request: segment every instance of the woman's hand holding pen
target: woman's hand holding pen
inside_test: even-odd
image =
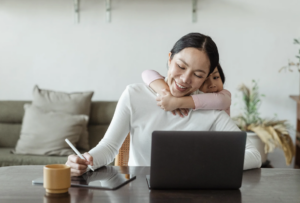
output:
[[[71,176],[79,176],[86,172],[88,165],[93,166],[93,157],[87,152],[83,154],[83,155],[86,160],[82,159],[77,155],[73,154],[68,156],[68,161],[67,159],[66,165],[70,166],[71,168]]]

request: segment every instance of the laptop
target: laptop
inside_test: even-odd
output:
[[[246,132],[236,131],[227,132],[205,131],[155,131],[152,133],[151,156],[151,166],[150,175],[146,176],[149,189],[237,189],[241,187],[242,181],[243,170],[246,139]]]

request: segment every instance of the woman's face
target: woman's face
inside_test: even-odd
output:
[[[170,58],[171,54],[170,52],[169,55],[168,66],[169,66],[168,73],[168,83],[170,90],[171,94],[176,97],[181,97],[186,95],[190,95],[193,92],[200,88],[209,73],[210,63],[208,56],[204,52],[199,50],[195,48],[186,48],[181,51],[173,56],[173,59]]]
[[[221,79],[220,75],[217,68],[215,68],[213,72],[207,78],[199,90],[205,93],[215,93],[220,91],[223,90],[223,83]]]

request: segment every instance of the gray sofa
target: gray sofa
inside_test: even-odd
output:
[[[57,163],[65,163],[68,157],[64,156],[49,156],[27,155],[12,154],[10,150],[14,149],[19,138],[22,123],[22,119],[24,114],[24,109],[23,107],[25,103],[32,103],[29,101],[0,101],[0,166],[27,165],[43,165]],[[116,106],[117,102],[113,101],[112,102],[100,101],[92,102],[90,115],[88,127],[89,135],[89,140],[90,148],[92,148],[98,144],[98,143],[103,137],[110,123],[114,113]]]

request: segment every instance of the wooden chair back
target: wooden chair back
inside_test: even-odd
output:
[[[128,134],[121,147],[118,154],[115,159],[115,166],[128,166],[129,157],[130,143],[130,134]]]

